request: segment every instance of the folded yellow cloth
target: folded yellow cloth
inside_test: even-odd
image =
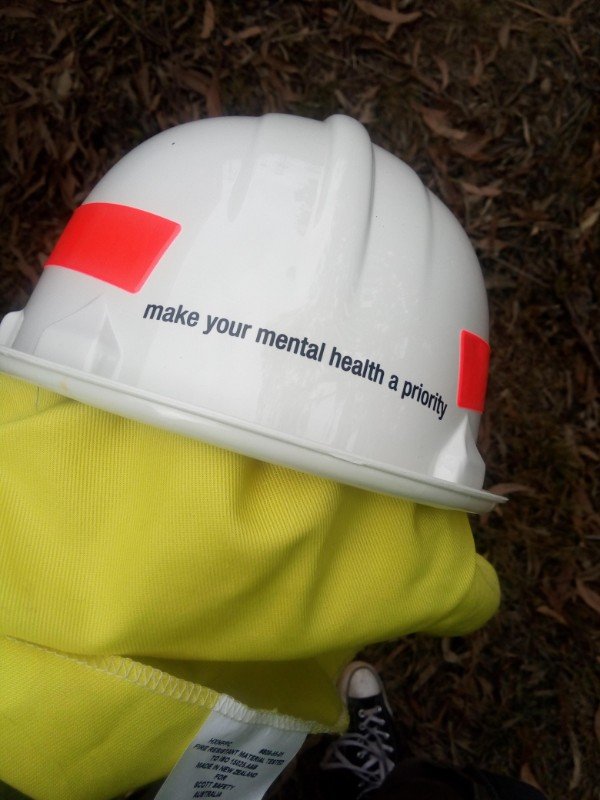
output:
[[[0,778],[39,800],[105,800],[167,773],[223,692],[248,705],[305,720],[307,730],[342,730],[345,718],[335,691],[335,678],[346,661],[364,645],[417,631],[443,635],[460,635],[481,626],[496,610],[500,592],[493,567],[476,554],[467,516],[361,490],[261,462],[107,413],[0,374]]]

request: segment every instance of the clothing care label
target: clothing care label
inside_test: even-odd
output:
[[[193,800],[197,798],[226,798],[230,800],[259,800],[296,754],[306,738],[307,730],[300,730],[299,722],[290,718],[253,711],[227,696],[223,695],[156,795],[156,800]],[[292,730],[285,726],[290,723]]]

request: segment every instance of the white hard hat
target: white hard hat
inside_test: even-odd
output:
[[[8,314],[0,326],[0,368],[80,401],[256,457],[371,490],[407,497],[428,504],[481,512],[503,499],[481,490],[485,468],[475,443],[484,400],[489,351],[486,295],[478,261],[459,223],[406,164],[373,144],[360,123],[339,114],[324,123],[280,114],[261,118],[220,118],[188,123],[163,132],[138,147],[108,172],[68,223],[24,311]]]

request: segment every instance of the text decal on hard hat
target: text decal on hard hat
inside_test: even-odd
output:
[[[470,331],[461,330],[460,338],[459,376],[458,381],[457,406],[483,413],[486,392],[490,352],[489,344],[483,339]]]
[[[60,266],[86,274],[130,292],[137,292],[143,285],[162,255],[182,228],[178,223],[158,215],[125,205],[98,202],[81,205],[74,213],[44,267]]]

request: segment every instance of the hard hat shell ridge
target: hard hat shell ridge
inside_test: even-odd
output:
[[[107,173],[71,218],[24,310],[7,315],[0,326],[0,368],[83,402],[242,453],[371,490],[403,496],[432,505],[484,512],[503,499],[482,490],[485,467],[475,444],[484,401],[489,354],[487,304],[480,267],[461,225],[406,164],[372,143],[362,124],[339,114],[323,122],[272,113],[261,118],[219,118],[188,123],[163,132],[136,148]]]

